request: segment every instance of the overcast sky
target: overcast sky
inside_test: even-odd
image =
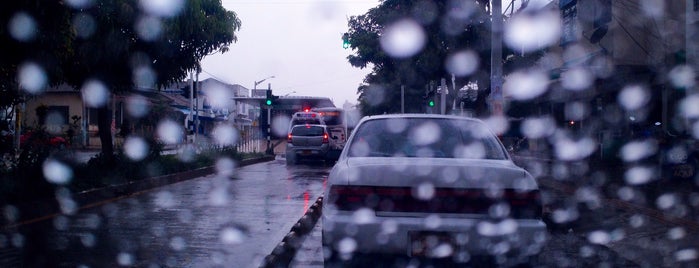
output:
[[[236,12],[242,23],[241,30],[237,32],[238,42],[231,45],[227,53],[208,56],[202,62],[203,71],[200,75],[200,80],[212,77],[230,84],[239,84],[252,89],[255,82],[275,75],[257,86],[265,89],[269,81],[275,95],[310,96],[330,97],[339,108],[346,101],[357,103],[356,89],[370,70],[351,67],[346,58],[352,50],[342,48],[341,34],[347,31],[347,20],[349,16],[363,14],[379,3],[375,0],[222,0],[224,8]]]

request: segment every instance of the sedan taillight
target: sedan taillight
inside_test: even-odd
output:
[[[324,132],[323,137],[322,143],[329,143],[329,137],[327,133],[325,133]]]
[[[456,214],[488,214],[491,206],[503,203],[510,205],[510,218],[540,218],[542,211],[539,190],[520,192],[510,189],[504,189],[503,195],[499,197],[489,197],[483,189],[436,188],[432,198],[426,199],[417,198],[414,187],[351,186],[347,185],[333,185],[330,190],[330,197],[328,201],[334,203],[339,210],[353,211],[363,207],[372,209],[377,212],[439,213]]]
[[[292,134],[290,133],[288,133],[287,137],[287,141],[288,143],[292,143]]]

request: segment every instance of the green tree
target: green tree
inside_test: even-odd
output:
[[[442,78],[447,79],[450,93],[446,102],[450,104],[458,95],[458,91],[451,88],[451,73],[444,67],[448,57],[462,51],[471,51],[477,53],[479,60],[478,70],[467,75],[457,75],[456,85],[463,85],[470,81],[478,81],[480,89],[487,89],[488,82],[490,45],[489,40],[490,34],[488,20],[488,1],[429,1],[385,0],[365,14],[351,17],[348,22],[350,47],[356,52],[348,57],[349,63],[358,68],[372,68],[372,72],[363,80],[366,85],[358,87],[360,106],[364,114],[392,113],[400,111],[400,104],[386,100],[399,100],[401,84],[406,87],[406,112],[423,112],[419,110],[410,111],[408,107],[424,107],[423,98],[427,85],[431,83],[438,85]],[[425,46],[416,54],[407,58],[393,58],[382,49],[380,40],[384,30],[395,22],[404,19],[410,19],[420,24],[426,34]],[[383,90],[382,102],[376,103],[376,89]],[[489,91],[481,90],[479,100],[483,102]]]
[[[74,57],[65,64],[67,71],[65,81],[79,89],[91,81],[98,81],[112,93],[118,94],[143,89],[151,90],[175,81],[183,80],[189,71],[198,69],[200,60],[211,53],[226,52],[231,43],[237,41],[235,33],[240,27],[241,23],[234,12],[225,10],[222,6],[220,0],[199,0],[183,1],[184,6],[173,8],[174,13],[164,14],[150,12],[135,0],[111,0],[109,1],[97,1],[94,5],[73,10],[74,16],[93,23],[94,29],[81,29],[86,32],[78,32],[73,48],[75,52]],[[106,104],[98,105],[98,126],[103,156],[111,158],[113,154],[112,139],[110,129],[111,115]]]

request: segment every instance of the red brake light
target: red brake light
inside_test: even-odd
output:
[[[289,132],[287,136],[287,140],[290,144],[292,141],[292,134],[290,133]]]
[[[329,137],[327,133],[324,133],[323,136],[323,141],[321,142],[325,143],[329,143]]]

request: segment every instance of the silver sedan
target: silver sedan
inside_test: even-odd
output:
[[[423,259],[445,259],[457,262],[468,262],[478,256],[491,257],[504,265],[528,262],[536,258],[547,239],[546,225],[542,220],[542,207],[538,185],[528,172],[514,164],[498,138],[480,120],[453,116],[414,114],[368,116],[359,123],[329,176],[323,205],[322,232],[326,264],[343,263],[363,253],[378,253],[382,255],[395,255]]]

